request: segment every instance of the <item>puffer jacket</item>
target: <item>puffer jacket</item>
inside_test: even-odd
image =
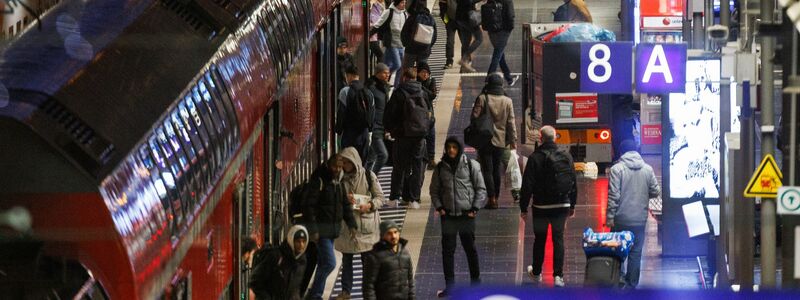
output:
[[[472,211],[476,211],[485,205],[486,199],[486,190],[479,163],[470,159],[465,155],[461,154],[455,172],[449,163],[441,162],[435,167],[430,184],[430,194],[432,203],[437,210],[442,208],[446,211],[448,216],[460,216]],[[471,168],[466,164],[472,164]]]
[[[324,163],[314,171],[308,181],[309,186],[308,188],[307,205],[310,207],[309,212],[309,222],[307,226],[310,234],[318,233],[320,238],[333,239],[338,237],[341,229],[342,219],[349,228],[358,228],[353,215],[352,207],[346,197],[345,189],[339,182],[339,174],[332,175],[327,167]]]
[[[366,85],[372,93],[374,98],[375,113],[373,127],[373,136],[383,137],[384,133],[385,133],[383,119],[384,113],[388,99],[387,98],[389,86],[386,82],[382,81],[373,76],[367,80]]]
[[[371,300],[415,300],[414,273],[410,255],[406,249],[407,240],[400,238],[399,252],[393,253],[391,245],[387,242],[382,240],[374,245],[373,249],[365,254],[365,259],[363,289],[363,293],[364,299]]]
[[[608,187],[607,220],[613,221],[615,225],[620,224],[632,226],[640,226],[645,225],[648,215],[649,199],[654,198],[660,195],[660,186],[654,174],[652,167],[644,162],[639,153],[632,151],[624,154],[616,164],[611,168],[608,183]]]
[[[367,213],[361,213],[360,211],[353,209],[354,218],[357,225],[356,235],[354,239],[351,232],[345,224],[342,225],[339,237],[335,240],[334,245],[335,249],[343,253],[362,253],[370,250],[380,239],[379,226],[381,219],[377,209],[383,206],[384,194],[375,174],[371,171],[367,171],[362,165],[362,161],[354,147],[347,147],[340,154],[343,159],[348,160],[357,168],[350,174],[346,173],[342,181],[348,193],[363,195],[371,195],[372,209]],[[372,189],[368,192],[369,186],[366,172],[370,172],[370,177],[372,181]]]
[[[384,40],[382,41],[387,48],[403,48],[401,37],[402,29],[408,16],[405,10],[398,10],[392,3],[387,10],[385,10],[378,20],[371,26],[374,28],[379,28],[384,24],[391,14],[393,14],[389,25],[391,33],[388,38],[384,35]]]

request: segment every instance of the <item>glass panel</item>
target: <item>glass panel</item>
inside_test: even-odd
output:
[[[214,175],[222,162],[222,155],[220,145],[219,146],[220,141],[217,137],[216,126],[211,117],[205,104],[204,104],[198,88],[196,87],[192,89],[193,94],[194,106],[199,112],[204,125],[202,127],[206,129],[205,131],[208,135],[208,142],[210,147],[206,147],[214,155]]]
[[[171,168],[170,165],[175,165],[168,162],[164,156],[165,155],[165,149],[159,146],[156,135],[153,135],[149,140],[150,152],[155,159],[159,167],[159,171],[166,187],[171,201],[171,205],[175,218],[175,222],[179,224],[183,222],[183,214],[178,185],[177,186],[175,172],[170,170],[175,168]]]
[[[168,117],[163,123],[164,132],[168,141],[164,146],[172,149],[174,154],[174,158],[179,162],[182,169],[185,172],[189,170],[189,163],[185,153],[182,148],[180,139],[178,137]],[[180,173],[177,177],[181,177]]]
[[[209,115],[216,126],[214,127],[217,133],[217,137],[216,141],[220,142],[223,150],[221,162],[227,161],[229,146],[228,137],[228,123],[224,116],[224,112],[219,108],[217,106],[203,80],[198,82],[199,93],[202,97],[203,103],[209,113]]]

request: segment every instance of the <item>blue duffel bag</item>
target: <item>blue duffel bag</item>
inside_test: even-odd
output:
[[[633,244],[634,236],[632,232],[628,231],[603,233],[601,232],[595,232],[590,228],[586,228],[583,234],[583,248],[587,257],[600,256],[615,256],[623,260],[627,257],[630,250]]]

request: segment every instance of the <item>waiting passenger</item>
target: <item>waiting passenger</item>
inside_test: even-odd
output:
[[[389,93],[390,86],[388,82],[390,75],[389,67],[382,63],[378,63],[375,67],[375,74],[367,80],[366,85],[373,95],[374,99],[375,114],[373,124],[371,147],[368,157],[367,168],[371,170],[376,174],[380,174],[380,171],[386,163],[388,159],[388,152],[384,141],[386,133],[384,129],[383,118]]]
[[[337,73],[338,77],[336,84],[336,90],[338,91],[347,85],[345,73],[347,67],[355,65],[353,57],[349,52],[349,48],[347,39],[340,35],[337,39],[337,46],[336,50],[337,58]]]
[[[315,241],[317,248],[317,269],[314,275],[314,281],[310,290],[310,299],[322,299],[327,278],[336,266],[336,260],[333,245],[335,239],[339,237],[343,222],[351,231],[355,231],[358,227],[354,218],[352,206],[347,199],[345,188],[341,183],[342,173],[342,158],[337,154],[327,160],[325,164],[319,167],[313,172],[308,181],[308,193],[306,199],[309,208],[308,227],[312,241]]]
[[[367,157],[370,145],[370,134],[374,124],[374,98],[370,90],[365,87],[359,78],[357,66],[351,65],[345,69],[346,81],[348,85],[343,88],[339,93],[338,98],[338,109],[335,130],[337,134],[341,134],[341,148],[353,147],[357,150],[360,157]]]
[[[402,42],[405,49],[402,64],[402,68],[409,68],[414,66],[418,66],[423,63],[427,63],[429,57],[433,46],[436,42],[436,37],[437,33],[435,19],[431,14],[424,0],[417,0],[408,8],[409,17],[405,23],[401,33]]]
[[[430,66],[426,63],[420,63],[417,67],[417,79],[422,86],[423,91],[425,91],[428,97],[426,98],[428,106],[430,107],[431,117],[430,131],[426,136],[426,143],[427,155],[425,159],[429,170],[432,170],[435,163],[434,159],[435,153],[435,118],[433,104],[437,96],[437,84],[436,79],[431,77]]]
[[[297,300],[302,299],[302,291],[301,284],[306,265],[306,259],[304,254],[308,240],[308,233],[305,227],[301,225],[294,225],[289,230],[286,236],[286,240],[278,247],[264,250],[263,257],[259,259],[250,277],[249,286],[255,299],[259,300],[272,299],[286,299]]]
[[[480,284],[480,272],[478,254],[475,245],[475,218],[479,209],[486,202],[486,191],[480,166],[477,162],[468,158],[463,152],[463,145],[454,137],[449,137],[445,143],[445,152],[440,163],[434,169],[430,185],[430,194],[432,204],[441,218],[443,269],[446,285],[445,289],[437,293],[437,297],[447,297],[455,284],[454,261],[454,254],[456,247],[456,237],[460,237],[462,246],[466,254],[470,273],[471,284]]]
[[[342,168],[344,172],[342,182],[347,192],[347,196],[354,214],[358,230],[354,231],[347,230],[343,224],[339,237],[334,242],[335,249],[342,252],[342,269],[341,277],[342,291],[336,299],[349,299],[353,286],[353,259],[355,254],[361,254],[362,265],[364,261],[363,254],[372,249],[373,245],[380,240],[379,227],[381,220],[377,211],[383,204],[384,195],[376,175],[362,166],[361,158],[353,147],[347,147],[340,154],[343,159],[343,164]]]
[[[363,294],[365,300],[415,300],[415,292],[414,273],[410,255],[406,248],[407,240],[401,238],[397,225],[391,219],[380,223],[381,241],[375,244],[370,252],[366,253],[364,272],[364,281]]]
[[[406,0],[393,0],[392,4],[384,12],[380,18],[372,27],[369,33],[377,33],[382,40],[383,44],[386,48],[384,55],[384,63],[389,66],[390,72],[395,78],[395,86],[399,81],[401,74],[397,73],[401,69],[404,52],[403,44],[401,38],[402,29],[407,19],[407,15],[405,11],[406,5]],[[390,24],[383,26],[387,21]]]

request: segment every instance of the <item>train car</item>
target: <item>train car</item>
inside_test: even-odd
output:
[[[365,11],[358,0],[225,0],[90,0],[59,2],[2,45],[0,65],[0,213],[0,236],[0,296],[18,299],[59,298],[96,299],[240,299],[246,295],[247,278],[240,249],[243,237],[253,237],[260,244],[279,244],[288,225],[286,203],[289,191],[333,152],[332,133],[335,73],[335,38],[347,35],[361,65],[366,64]],[[7,220],[31,218],[30,228]]]

